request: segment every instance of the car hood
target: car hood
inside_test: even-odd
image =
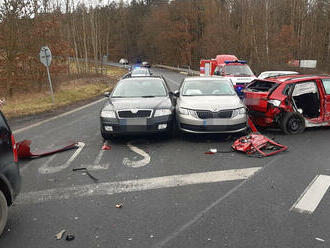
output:
[[[239,97],[235,95],[236,96],[196,96],[180,97],[178,104],[179,107],[198,110],[203,110],[218,111],[226,109],[234,109],[239,108],[244,106]]]
[[[104,107],[106,109],[113,110],[134,109],[149,109],[166,108],[170,108],[173,106],[169,97],[153,97],[151,98],[110,98],[106,103]]]

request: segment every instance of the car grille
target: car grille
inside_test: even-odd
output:
[[[119,118],[147,118],[151,117],[152,111],[153,110],[139,110],[135,113],[134,113],[130,110],[121,110],[123,111],[118,111],[118,114]]]
[[[222,111],[217,112],[205,111],[196,111],[197,115],[200,119],[207,119],[224,118],[231,118],[232,116],[232,110],[224,110]]]

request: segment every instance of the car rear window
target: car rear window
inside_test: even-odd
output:
[[[268,81],[259,80],[255,80],[255,81],[248,85],[246,89],[253,91],[267,92],[269,91],[278,85],[277,83]]]

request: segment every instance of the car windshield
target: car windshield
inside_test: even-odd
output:
[[[203,96],[222,95],[236,95],[235,90],[234,90],[230,81],[216,80],[193,80],[191,81],[187,81],[185,82],[183,87],[182,94],[184,96]]]
[[[149,71],[144,69],[134,69],[131,74],[133,76],[139,75],[148,76],[150,75]]]
[[[248,65],[227,65],[224,70],[226,75],[243,76],[254,76],[254,75],[252,71]]]
[[[122,98],[143,97],[162,97],[167,96],[167,91],[162,80],[160,79],[155,78],[151,79],[142,78],[140,79],[134,79],[124,80],[120,81],[114,90],[112,96],[114,98]]]

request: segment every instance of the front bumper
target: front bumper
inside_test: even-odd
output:
[[[168,114],[167,116],[163,116],[151,118],[127,119],[122,119],[104,118],[100,117],[101,127],[101,131],[106,134],[132,134],[155,133],[159,133],[168,132],[172,128],[173,116]],[[111,127],[114,130],[110,131],[106,131],[105,126]],[[161,124],[166,124],[166,128],[159,129],[159,125],[163,125]]]
[[[189,115],[185,115],[177,114],[178,125],[180,130],[191,133],[233,133],[245,131],[247,127],[247,119],[246,115],[239,115],[233,118],[219,119],[200,119]]]

